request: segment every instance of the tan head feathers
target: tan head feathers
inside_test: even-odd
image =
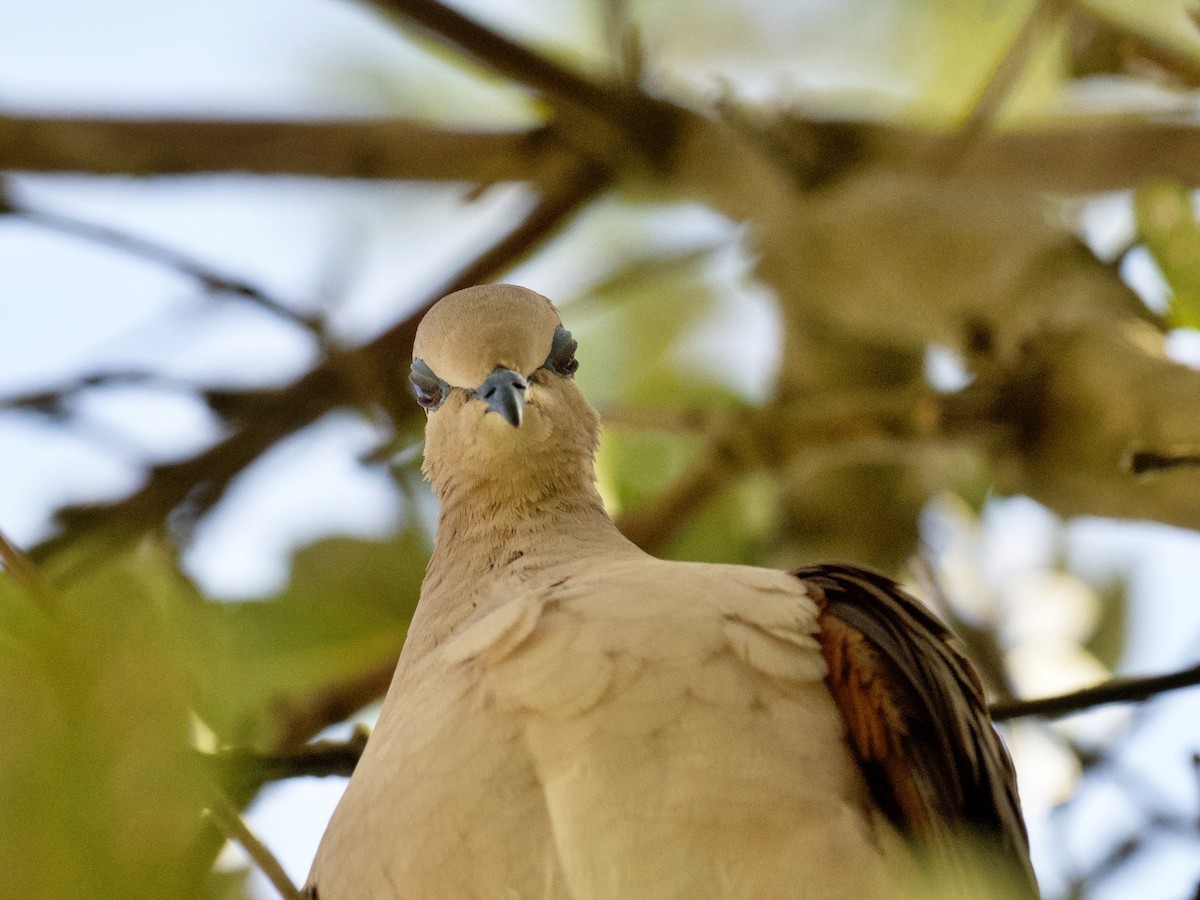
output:
[[[506,284],[494,284],[467,288],[446,296],[431,308],[418,327],[414,347],[414,358],[423,360],[438,376],[453,386],[474,388],[499,366],[528,376],[544,363],[551,348],[560,317],[549,299],[524,287]]]

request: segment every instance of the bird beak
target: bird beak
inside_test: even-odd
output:
[[[522,421],[525,396],[528,384],[525,378],[518,373],[498,366],[475,391],[476,396],[484,401],[490,411],[498,413],[513,427],[519,427]]]

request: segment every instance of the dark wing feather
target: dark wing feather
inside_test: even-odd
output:
[[[955,648],[951,632],[917,600],[884,575],[849,565],[817,565],[795,571],[818,604],[821,646],[829,666],[828,684],[847,725],[849,741],[859,761],[876,804],[907,838],[942,864],[961,869],[955,862],[956,847],[968,840],[1004,860],[1020,890],[1037,895],[1011,759],[992,726],[982,686],[970,662]]]

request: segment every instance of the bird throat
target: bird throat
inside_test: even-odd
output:
[[[438,477],[433,479],[440,506],[434,549],[427,568],[416,616],[423,621],[410,632],[422,635],[421,645],[405,646],[405,664],[412,664],[478,611],[497,585],[512,580],[524,583],[551,569],[592,553],[639,552],[617,529],[605,510],[595,484],[591,453],[584,457],[574,454],[492,478],[480,478],[467,471],[438,467]]]

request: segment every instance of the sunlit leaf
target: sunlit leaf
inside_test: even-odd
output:
[[[1022,38],[1023,30],[1039,0],[997,3],[990,0],[962,0],[958,2],[927,2],[907,3],[899,49],[908,65],[919,68],[919,91],[910,108],[920,118],[953,124],[969,113],[1015,43]],[[1054,104],[1066,74],[1065,27],[1041,16],[1039,26],[1026,36],[1028,54],[1005,92],[1000,117],[1044,113]]]
[[[580,385],[591,401],[600,408],[617,404],[663,405],[704,399],[711,391],[681,370],[678,347],[684,337],[695,330],[716,307],[714,285],[708,273],[714,247],[706,246],[671,256],[635,261],[612,273],[571,306],[571,323],[580,337]]]
[[[204,601],[188,611],[196,636],[193,663],[203,687],[199,710],[205,721],[224,741],[271,748],[287,729],[287,719],[314,694],[388,664],[399,652],[417,596],[429,548],[422,531],[408,530],[389,540],[365,540],[342,537],[328,538],[299,551],[294,558],[290,583],[280,594],[263,600],[221,604]]]
[[[1082,6],[1110,25],[1153,45],[1159,45],[1183,56],[1194,66],[1200,67],[1200,30],[1197,26],[1197,16],[1200,12],[1200,6],[1193,0],[1078,0]]]
[[[698,511],[692,520],[666,549],[664,555],[677,559],[746,564],[764,564],[775,522],[776,503],[774,482],[766,475],[754,474],[742,478],[718,493]]]
[[[1091,635],[1084,646],[1100,663],[1110,671],[1116,669],[1123,656],[1126,644],[1129,607],[1128,584],[1123,581],[1115,581],[1096,590],[1100,601],[1099,618]]]
[[[0,653],[0,699],[9,725],[0,730],[0,771],[5,772],[0,802],[0,868],[4,873],[4,895],[26,899],[197,897],[198,886],[187,864],[205,827],[200,817],[205,776],[189,746],[188,681],[156,597],[136,555],[108,562],[58,595],[53,618],[31,611],[31,602],[0,575],[0,641],[8,652]]]
[[[1200,327],[1200,229],[1188,189],[1178,181],[1164,178],[1147,181],[1135,192],[1134,205],[1138,233],[1160,269],[1172,293],[1168,314],[1169,322],[1176,327]]]

